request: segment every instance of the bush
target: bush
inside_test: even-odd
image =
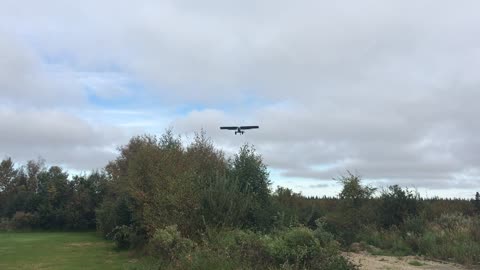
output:
[[[199,249],[190,254],[183,256],[181,260],[171,264],[169,269],[187,269],[220,270],[233,270],[252,269],[252,267],[243,264],[239,258],[235,258],[224,256],[221,254],[205,248],[203,249]]]
[[[35,227],[38,223],[38,216],[34,214],[26,212],[18,211],[17,211],[13,217],[11,222],[13,226],[14,229],[20,230],[31,229]]]
[[[426,228],[426,222],[424,218],[419,216],[410,216],[412,217],[407,217],[404,221],[401,227],[401,231],[402,230],[404,234],[412,234],[416,236],[421,235],[425,232]]]
[[[406,240],[402,235],[402,232],[398,228],[394,227],[388,230],[377,230],[377,228],[371,226],[366,228],[361,232],[360,238],[368,244],[379,248],[383,250],[380,254],[386,254],[400,256],[409,255],[413,253],[413,251]],[[408,233],[408,239],[411,239]]]
[[[134,233],[133,230],[130,226],[122,225],[123,226],[119,226],[115,227],[108,237],[112,237],[110,238],[113,239],[115,243],[117,248],[122,249],[126,249],[131,247],[132,239]]]
[[[116,199],[108,199],[104,201],[96,211],[96,220],[97,230],[102,236],[112,235],[111,232],[118,226],[126,225],[130,225],[131,221],[131,212],[128,207],[127,199],[123,197]]]
[[[187,238],[182,237],[178,230],[176,225],[166,226],[164,229],[157,229],[152,238],[149,242],[148,247],[148,252],[152,255],[157,255],[162,258],[169,259],[173,261],[177,260],[185,254],[191,252],[195,248],[196,244],[191,240]]]
[[[467,217],[461,214],[444,214],[433,222],[425,224],[420,217],[406,219],[401,230],[394,226],[387,230],[377,230],[375,227],[371,226],[364,230],[360,237],[369,244],[383,249],[384,253],[396,255],[407,255],[418,254],[437,259],[454,261],[460,263],[470,265],[480,263],[480,243],[478,240],[478,218],[472,217]]]
[[[241,260],[243,266],[247,269],[355,269],[357,267],[340,255],[339,244],[333,240],[333,235],[325,231],[322,223],[318,221],[319,227],[314,231],[305,227],[296,227],[282,230],[269,234],[264,235],[246,230],[239,230],[223,231],[216,233],[211,233],[206,243],[211,251],[226,258],[235,258]]]
[[[432,257],[445,260],[453,260],[460,263],[467,264],[478,264],[480,261],[480,244],[477,237],[478,229],[478,220],[474,217],[467,217],[458,213],[456,214],[444,214],[433,223],[432,222],[430,230],[419,240],[419,251],[423,254]]]
[[[244,230],[234,229],[234,230],[214,232],[215,231],[209,231],[209,236],[205,243],[213,250],[225,257],[238,258],[245,262],[246,265],[253,267],[261,267],[266,268],[274,262],[267,251],[266,243],[269,236],[259,234],[249,230]]]
[[[13,229],[13,225],[10,219],[6,218],[0,218],[0,231],[9,231]]]
[[[420,212],[420,206],[419,195],[407,189],[403,189],[397,185],[393,185],[395,186],[390,186],[387,190],[383,191],[381,197],[381,205],[379,213],[380,224],[385,228],[389,228],[392,226],[400,226],[407,218],[415,216]]]
[[[279,232],[267,241],[267,249],[269,253],[273,258],[278,266],[287,266],[294,269],[356,269],[356,266],[340,255],[339,248],[339,243],[332,241],[321,243],[329,237],[321,228],[316,232],[304,227],[296,227],[288,230]],[[320,239],[315,236],[323,237]]]
[[[434,222],[442,229],[448,231],[457,231],[459,230],[464,231],[470,228],[472,220],[469,218],[460,213],[445,213],[447,214],[443,214]]]

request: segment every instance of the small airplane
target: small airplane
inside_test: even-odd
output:
[[[244,130],[253,129],[257,129],[260,127],[258,126],[223,126],[225,127],[220,127],[220,129],[225,130],[235,130],[235,135],[238,134],[244,135]]]

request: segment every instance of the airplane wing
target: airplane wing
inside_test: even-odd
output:
[[[235,126],[223,126],[225,127],[220,127],[220,129],[232,130],[236,130],[239,128]]]
[[[241,126],[240,129],[257,129],[260,127],[258,126]]]

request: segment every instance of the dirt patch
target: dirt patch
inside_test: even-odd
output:
[[[369,254],[365,252],[359,253],[345,253],[343,254],[353,262],[360,265],[360,269],[365,270],[416,270],[420,269],[439,270],[462,270],[469,269],[457,264],[436,262],[423,259],[424,258],[413,256],[398,257],[386,256],[378,256]]]

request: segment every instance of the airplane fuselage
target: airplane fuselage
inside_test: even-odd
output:
[[[239,134],[242,135],[244,134],[244,130],[243,132],[240,128],[237,128],[236,132],[235,130],[235,135]]]

